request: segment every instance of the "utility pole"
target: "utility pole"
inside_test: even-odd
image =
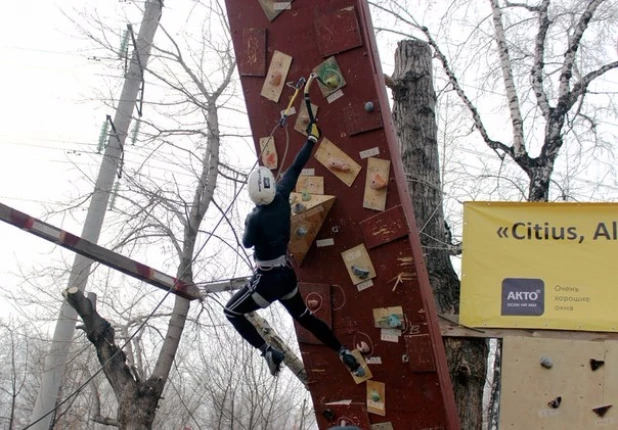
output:
[[[143,76],[157,28],[162,14],[163,0],[147,0],[143,18],[114,118],[112,124],[113,133],[105,150],[103,158],[82,232],[82,238],[96,244],[99,238],[115,177],[122,157],[123,149],[140,89],[143,83]],[[60,386],[64,376],[65,366],[76,326],[77,314],[65,299],[62,304],[49,353],[46,358],[43,377],[31,418],[31,428],[37,430],[49,430],[52,420]],[[77,253],[74,261],[68,284],[69,287],[77,287],[84,292],[91,270],[92,260]]]

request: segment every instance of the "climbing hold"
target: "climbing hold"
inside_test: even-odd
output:
[[[372,390],[371,393],[371,400],[375,402],[379,402],[381,399],[380,395],[376,390]]]
[[[553,367],[553,363],[551,359],[550,358],[546,356],[542,356],[540,362],[541,366],[545,368],[549,369]]]
[[[372,177],[370,183],[370,188],[377,190],[385,188],[387,186],[387,182],[386,181],[379,173],[375,172]]]
[[[311,200],[311,194],[309,193],[305,190],[304,189],[301,193],[303,202],[304,201],[307,201]]]
[[[369,276],[370,272],[369,270],[353,265],[351,267],[353,274],[357,277],[361,279],[365,279]]]
[[[281,84],[282,78],[282,73],[279,71],[275,71],[270,75],[269,80],[270,85],[274,86],[278,86]]]
[[[560,406],[562,398],[560,397],[562,396],[559,396],[557,397],[549,402],[548,401],[548,406],[552,408],[556,409]]]
[[[322,414],[326,420],[330,421],[334,420],[335,416],[335,413],[330,409],[325,409],[322,413]]]
[[[270,153],[266,156],[266,160],[265,165],[270,166],[276,166],[277,159],[275,153]]]
[[[306,210],[306,206],[301,203],[296,203],[293,208],[294,213],[297,214],[304,212]]]
[[[362,341],[360,343],[356,345],[356,349],[360,351],[363,354],[367,354],[371,351],[369,346],[366,342]]]
[[[349,164],[342,160],[334,158],[333,158],[328,161],[328,167],[334,170],[342,172],[346,172],[350,171],[350,167]]]
[[[299,226],[296,230],[296,235],[300,237],[304,237],[308,232],[307,228],[303,226]]]
[[[602,418],[612,406],[613,405],[605,405],[607,406],[603,406],[595,408],[593,410],[598,416]]]
[[[301,122],[306,125],[310,124],[309,123],[309,116],[307,114],[303,114],[301,117]]]
[[[407,363],[409,362],[409,358],[408,354],[403,354],[402,357],[402,363]]]
[[[604,365],[604,361],[600,360],[590,359],[590,364],[592,371],[596,371],[596,370]]]
[[[387,322],[390,328],[400,327],[402,326],[402,322],[399,316],[394,314],[388,315]]]
[[[336,69],[330,68],[324,69],[322,81],[327,87],[334,89],[336,89],[340,87],[342,83],[342,77],[340,73]]]
[[[315,311],[319,306],[319,300],[315,299],[311,299],[307,301],[308,308],[312,311]]]
[[[373,102],[366,102],[364,106],[365,111],[370,113],[374,111],[374,106]]]

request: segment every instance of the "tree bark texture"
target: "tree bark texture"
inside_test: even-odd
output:
[[[411,196],[429,277],[439,314],[458,314],[460,282],[450,260],[449,251],[453,246],[447,240],[448,236],[443,211],[443,203],[435,111],[436,96],[433,87],[431,48],[426,42],[413,40],[400,41],[395,55],[395,69],[392,77],[393,107],[393,118],[398,137],[409,192]],[[483,421],[483,393],[487,370],[488,345],[486,339],[456,338],[445,338],[445,347],[462,429],[470,430],[481,429]]]
[[[115,343],[115,332],[111,324],[97,313],[94,300],[85,296],[77,287],[72,287],[66,290],[66,297],[68,302],[77,312],[84,323],[84,330],[89,341],[95,346],[98,359],[108,380],[112,386],[119,404],[117,416],[118,427],[123,430],[150,430],[155,417],[155,412],[163,390],[163,382],[161,378],[151,378],[144,381],[136,381],[126,361],[126,355]]]

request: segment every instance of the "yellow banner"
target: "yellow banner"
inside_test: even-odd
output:
[[[460,321],[463,325],[474,327],[528,328],[617,332],[618,328],[618,204],[606,203],[521,203],[499,202],[469,202],[464,205],[463,249]]]

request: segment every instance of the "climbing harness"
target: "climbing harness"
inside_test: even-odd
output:
[[[288,259],[286,255],[281,256],[270,260],[256,260],[256,267],[261,270],[264,271],[270,270],[277,267],[284,267],[289,265]]]

